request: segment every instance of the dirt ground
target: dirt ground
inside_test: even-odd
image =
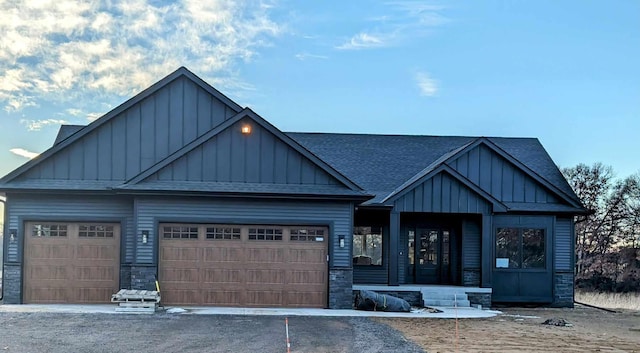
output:
[[[416,343],[429,353],[444,352],[516,352],[520,353],[533,352],[640,352],[640,312],[631,311],[612,313],[586,307],[576,307],[575,309],[529,308],[510,308],[498,309],[504,314],[490,319],[476,319],[458,320],[458,342],[456,350],[456,321],[437,319],[381,319],[380,321],[402,332],[406,338]],[[541,325],[544,321],[552,318],[561,318],[574,326],[568,327]]]

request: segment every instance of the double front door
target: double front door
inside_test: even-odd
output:
[[[421,228],[417,227],[408,231],[409,249],[409,272],[413,273],[415,283],[426,284],[448,284],[452,282],[451,269],[452,229],[443,227],[427,227]]]

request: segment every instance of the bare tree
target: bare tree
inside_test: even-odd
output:
[[[613,286],[621,277],[623,272],[629,268],[629,258],[627,248],[636,249],[640,244],[640,173],[623,179],[616,179],[612,167],[597,163],[591,166],[580,164],[574,167],[564,169],[563,173],[586,208],[590,210],[589,214],[576,217],[576,273],[577,279],[610,279]]]

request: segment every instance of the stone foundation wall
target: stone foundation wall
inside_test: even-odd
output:
[[[353,279],[353,270],[350,268],[334,268],[329,270],[329,309],[349,309],[353,308],[353,297],[352,293]]]
[[[130,277],[131,289],[142,290],[156,290],[155,283],[157,270],[157,266],[145,266],[135,265],[130,267]]]
[[[480,286],[481,274],[481,273],[480,269],[464,269],[463,272],[463,286],[467,286],[478,287]]]
[[[466,294],[471,305],[482,305],[483,308],[490,308],[491,306],[491,293],[479,293],[467,292]]]
[[[131,289],[131,265],[125,264],[120,266],[120,289]]]
[[[574,277],[573,272],[566,272],[562,273],[556,273],[554,276],[554,297],[553,301],[552,306],[557,307],[564,307],[573,308],[574,304]]]
[[[22,304],[21,289],[22,285],[21,278],[21,273],[22,269],[20,264],[4,264],[3,275],[3,281],[2,285],[3,289],[3,304]]]

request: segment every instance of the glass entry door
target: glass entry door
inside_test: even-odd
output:
[[[423,284],[443,284],[450,283],[451,279],[450,261],[451,245],[451,234],[450,230],[441,228],[417,228],[415,235],[414,255],[415,277],[415,282]]]

